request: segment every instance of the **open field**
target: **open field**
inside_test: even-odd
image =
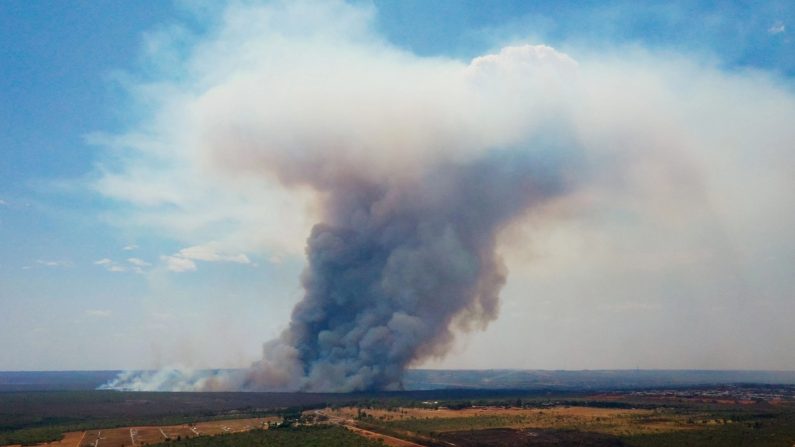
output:
[[[420,444],[397,437],[360,428],[354,425],[344,425],[350,431],[369,440],[378,442],[389,447],[424,447]]]
[[[517,395],[516,390],[429,390],[425,391],[360,393],[350,394],[315,393],[189,393],[93,391],[70,391],[0,392],[0,445],[17,444],[33,444],[61,439],[62,433],[106,428],[155,425],[178,425],[205,420],[222,419],[234,419],[274,415],[292,408],[307,409],[349,405],[416,406],[427,400],[448,400],[452,399],[487,400],[502,399]],[[543,391],[524,391],[519,392],[522,397],[545,395]]]
[[[368,406],[352,406],[315,411],[337,422],[404,439],[426,446],[448,446],[453,444],[459,447],[497,445],[536,446],[559,445],[646,447],[679,446],[762,446],[792,447],[795,443],[795,401],[792,388],[748,385],[708,387],[685,389],[642,390],[629,392],[610,392],[575,396],[567,395],[562,399],[551,396],[502,401],[485,399],[486,405],[458,400],[446,401],[426,401],[412,407]]]
[[[681,430],[699,429],[698,425],[671,411],[560,406],[544,408],[478,407],[454,410],[449,408],[409,408],[365,409],[354,407],[327,409],[320,412],[332,420],[413,441],[417,445],[454,445],[459,446],[504,445],[565,445],[608,446],[621,445],[620,436],[647,434]]]
[[[293,427],[270,430],[257,430],[248,432],[210,437],[200,437],[171,442],[165,445],[179,447],[254,447],[258,446],[277,447],[376,447],[385,445],[377,441],[369,439],[352,432],[342,427],[330,425],[320,425],[318,426],[309,426]]]
[[[44,444],[39,445],[45,445],[49,447],[77,447],[83,445],[82,441],[85,438],[86,432],[71,432],[67,433],[64,433],[62,439]],[[9,447],[19,447],[19,444],[14,444]]]
[[[214,436],[222,434],[239,433],[267,427],[268,422],[274,422],[281,419],[273,417],[269,418],[241,419],[217,421],[200,422],[193,424],[162,426],[127,427],[87,431],[84,439],[78,444],[71,444],[81,447],[97,447],[101,445],[117,447],[127,447],[158,444],[166,441],[186,439],[198,436]],[[73,435],[71,432],[66,435]]]
[[[574,430],[615,435],[628,434],[640,434],[692,429],[700,427],[694,421],[688,422],[688,418],[669,410],[621,409],[564,406],[541,409],[531,408],[515,408],[481,407],[457,410],[445,409],[403,408],[391,410],[362,410],[351,407],[330,411],[331,415],[384,425],[390,429],[427,435],[444,432],[501,428]]]
[[[596,392],[559,392],[532,390],[448,390],[344,394],[278,393],[152,393],[90,392],[0,393],[0,445],[16,444],[39,445],[51,439],[50,447],[140,446],[180,440],[181,445],[212,445],[223,438],[223,445],[265,445],[266,440],[280,439],[286,446],[297,439],[316,439],[323,433],[332,434],[340,443],[352,439],[394,447],[502,445],[532,446],[561,445],[645,447],[680,446],[707,446],[792,447],[795,443],[795,388],[790,386],[755,385],[722,385],[718,386],[664,389],[604,390]],[[265,431],[279,433],[264,435],[258,429],[273,421],[283,421],[282,427]],[[345,432],[323,430],[331,426]]]
[[[193,423],[201,424],[204,429],[213,433],[223,431],[222,424],[235,430],[237,422],[227,422],[231,420],[272,416],[277,412],[292,405],[323,405],[335,401],[333,397],[328,400],[322,395],[287,396],[282,394],[209,393],[123,393],[107,391],[61,392],[20,392],[0,393],[0,445],[13,444],[36,444],[42,442],[60,440],[63,433],[88,431],[87,439],[95,440],[96,436],[92,430],[104,429],[102,436],[110,436],[110,429],[117,428],[156,426],[178,427]],[[141,436],[152,442],[163,439],[160,433],[150,440],[148,432],[143,427]],[[128,432],[123,438],[130,440]]]
[[[589,447],[624,447],[625,445],[620,439],[605,435],[595,433],[561,430],[532,430],[502,429],[498,428],[475,431],[447,432],[437,438],[444,444],[460,447],[505,446],[566,446]]]
[[[145,426],[110,428],[64,433],[63,439],[48,443],[34,444],[43,447],[97,447],[101,446],[129,447],[160,444],[165,441],[172,441],[202,436],[215,436],[225,434],[240,433],[260,429],[267,429],[269,423],[278,422],[281,418],[276,417],[262,418],[236,419],[199,422],[192,424],[161,426]]]

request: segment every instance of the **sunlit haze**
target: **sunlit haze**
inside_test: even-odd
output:
[[[345,391],[398,386],[404,368],[525,369],[740,369],[795,370],[795,201],[795,5],[787,1],[749,4],[530,1],[174,2],[32,2],[7,0],[0,5],[0,370],[101,370],[245,368],[245,377],[185,378],[188,389],[296,389]]]

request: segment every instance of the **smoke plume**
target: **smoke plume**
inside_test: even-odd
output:
[[[234,162],[265,156],[253,164],[280,178],[286,186],[302,185],[312,187],[318,194],[322,220],[313,226],[306,243],[307,266],[300,279],[305,295],[293,310],[290,325],[278,339],[265,343],[263,359],[245,372],[191,375],[175,371],[153,373],[143,380],[140,375],[127,376],[109,387],[135,389],[211,389],[338,391],[401,388],[401,376],[408,365],[432,356],[443,356],[451,346],[454,329],[483,328],[498,316],[500,291],[508,273],[497,251],[497,235],[509,222],[567,191],[570,181],[565,174],[571,167],[573,147],[559,147],[523,136],[521,140],[505,146],[471,147],[466,157],[447,140],[438,149],[407,146],[408,160],[391,159],[393,173],[369,159],[342,157],[331,142],[316,140],[298,150],[310,150],[312,157],[296,157],[294,152],[260,146],[256,138],[240,149],[245,155]],[[539,64],[536,55],[558,55],[547,47],[515,48],[529,64]],[[462,82],[474,83],[473,64],[460,72]],[[366,150],[375,152],[383,149],[375,143]]]
[[[564,192],[567,186],[558,161],[538,159],[531,150],[497,150],[465,163],[442,163],[409,180],[386,179],[381,183],[350,173],[323,187],[323,221],[315,225],[306,243],[307,266],[300,279],[306,294],[293,310],[291,324],[278,339],[265,344],[263,359],[244,372],[222,374],[192,379],[200,389],[343,391],[378,389],[401,389],[401,376],[408,365],[431,356],[444,356],[453,341],[453,328],[482,328],[498,316],[500,291],[506,279],[506,269],[496,250],[497,233],[512,220]],[[160,379],[174,377],[158,372]]]
[[[505,281],[506,270],[496,251],[496,235],[512,219],[562,192],[565,186],[557,166],[546,164],[521,150],[495,151],[466,163],[435,166],[410,181],[386,180],[382,182],[360,179],[352,174],[329,186],[324,200],[324,220],[314,226],[307,242],[308,265],[301,278],[305,294],[293,311],[291,324],[279,339],[266,345],[265,358],[250,371],[242,388],[276,387],[289,389],[350,391],[368,389],[399,389],[402,373],[410,363],[431,356],[442,356],[453,340],[452,326],[483,327],[498,316],[499,293]]]
[[[411,364],[433,356],[442,357],[451,346],[454,330],[483,328],[498,316],[500,291],[508,273],[497,251],[497,236],[507,224],[567,191],[575,148],[538,137],[556,130],[541,118],[552,111],[532,99],[534,92],[561,88],[577,67],[572,59],[546,46],[513,47],[468,63],[411,57],[395,49],[365,43],[346,33],[343,48],[322,40],[299,40],[294,49],[275,48],[271,39],[259,40],[261,54],[285,58],[276,67],[258,62],[200,93],[191,106],[205,163],[218,172],[274,179],[287,188],[314,190],[320,215],[306,242],[307,265],[300,279],[305,295],[294,308],[289,326],[279,338],[265,344],[263,359],[242,373],[206,374],[171,372],[124,376],[108,387],[139,389],[214,389],[342,391],[401,388],[402,372]]]
[[[306,266],[300,279],[303,292],[283,333],[265,345],[262,360],[238,372],[198,372],[175,370],[123,374],[107,388],[146,390],[277,390],[344,391],[399,388],[405,368],[448,353],[456,332],[484,328],[499,315],[499,295],[509,273],[500,256],[500,238],[506,228],[527,216],[542,216],[557,208],[567,214],[590,213],[620,242],[630,222],[650,231],[667,224],[683,229],[669,240],[649,236],[631,247],[632,254],[646,243],[650,260],[683,258],[659,256],[672,246],[720,253],[710,238],[717,213],[744,215],[759,205],[750,192],[727,194],[721,178],[747,178],[745,155],[748,147],[767,147],[772,166],[791,166],[789,118],[795,105],[774,82],[754,76],[727,75],[698,61],[628,50],[616,54],[584,54],[579,63],[561,52],[543,45],[514,45],[468,61],[413,55],[386,42],[372,30],[373,11],[340,3],[289,3],[259,8],[229,7],[214,33],[189,49],[173,78],[139,86],[141,94],[156,105],[152,122],[112,142],[136,149],[122,161],[122,172],[105,172],[98,186],[105,195],[141,206],[144,223],[167,227],[171,216],[183,233],[207,222],[239,223],[230,239],[210,242],[234,245],[233,253],[283,250],[297,230],[304,230]],[[170,52],[168,43],[158,42],[168,61],[185,50],[182,41]],[[309,207],[316,221],[305,228],[295,216]],[[726,176],[704,175],[720,165]],[[197,231],[191,244],[207,242]],[[565,277],[569,264],[554,279]]]

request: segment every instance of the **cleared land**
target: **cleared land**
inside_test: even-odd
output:
[[[405,408],[389,409],[367,409],[363,410],[351,407],[328,411],[329,416],[358,420],[362,422],[382,426],[405,434],[427,436],[439,433],[470,430],[478,430],[502,428],[575,430],[614,435],[631,435],[693,429],[700,427],[693,421],[688,422],[688,417],[666,410],[594,408],[590,407],[561,406],[542,409],[526,408],[477,407],[458,410],[444,409]]]
[[[58,441],[54,441],[49,443],[43,443],[38,445],[45,445],[49,447],[74,447],[83,445],[82,442],[85,437],[86,432],[71,432],[69,433],[65,433],[63,439]],[[20,447],[20,444],[15,444],[8,447]]]
[[[442,434],[439,439],[444,443],[458,447],[505,446],[531,446],[535,447],[550,446],[605,447],[626,447],[620,439],[606,435],[584,432],[560,430],[530,430],[498,429],[500,428],[475,431],[451,432]]]
[[[472,405],[462,401],[439,402],[421,402],[419,406],[401,407],[351,406],[320,411],[331,420],[343,421],[374,432],[390,435],[430,447],[507,445],[536,447],[558,445],[574,445],[600,447],[738,446],[795,447],[795,401],[792,390],[750,386],[724,389],[665,390],[599,395],[566,396],[568,404],[555,403],[555,399],[517,400],[522,406],[496,405]]]
[[[391,447],[423,447],[422,445],[417,443],[393,436],[367,430],[351,425],[345,425],[345,427],[352,432],[369,440],[378,442]]]
[[[200,422],[193,424],[158,426],[125,427],[91,430],[79,432],[65,432],[62,440],[48,443],[34,444],[38,447],[98,447],[102,446],[123,447],[130,447],[160,444],[167,441],[173,441],[192,438],[200,436],[213,436],[251,431],[257,429],[267,429],[269,423],[278,422],[282,418],[274,417],[267,418],[255,418]]]
[[[61,440],[48,445],[61,447],[140,446],[160,443],[199,446],[302,445],[300,440],[322,443],[322,437],[328,435],[339,445],[388,445],[394,447],[468,447],[492,445],[532,446],[573,445],[596,447],[741,446],[756,447],[793,447],[795,443],[795,386],[738,385],[671,389],[653,389],[553,394],[545,391],[499,391],[447,390],[428,392],[333,395],[251,393],[247,394],[135,393],[82,392],[70,393],[0,393],[0,444],[46,445],[43,440]],[[264,421],[284,421],[278,429],[260,430]]]
[[[696,424],[685,417],[669,411],[648,409],[623,409],[569,406],[538,408],[481,406],[461,409],[401,407],[397,408],[369,409],[347,407],[314,412],[326,416],[330,421],[409,441],[411,446],[455,446],[460,447],[496,445],[536,446],[553,445],[575,445],[599,447],[624,446],[619,437],[661,433],[699,428]],[[400,447],[406,444],[386,444]]]
[[[383,446],[383,444],[358,435],[342,427],[330,425],[315,425],[283,428],[263,431],[257,430],[242,433],[223,435],[212,437],[200,437],[167,443],[163,445],[185,447],[255,447],[259,446],[268,447],[374,447]]]

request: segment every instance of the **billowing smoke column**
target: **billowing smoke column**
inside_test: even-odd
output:
[[[434,167],[412,181],[379,183],[350,177],[326,191],[324,221],[315,225],[307,242],[308,264],[301,279],[306,294],[293,310],[292,321],[281,337],[265,345],[264,359],[243,372],[191,375],[173,371],[153,373],[145,381],[134,375],[112,387],[135,389],[157,389],[350,391],[376,389],[400,389],[403,371],[414,361],[445,354],[453,341],[453,328],[483,327],[498,316],[500,290],[506,280],[506,270],[496,250],[497,234],[511,220],[565,191],[567,184],[558,159],[539,159],[539,152],[515,149],[494,151],[464,164],[452,163]]]
[[[214,390],[274,390],[345,391],[401,388],[402,373],[411,363],[435,356],[443,356],[451,346],[454,329],[482,328],[498,316],[499,293],[506,280],[506,270],[497,252],[497,235],[509,222],[567,191],[570,181],[565,174],[571,167],[575,146],[563,147],[552,143],[522,136],[502,146],[452,148],[450,141],[429,155],[394,156],[375,162],[355,159],[323,149],[301,158],[290,152],[261,150],[257,142],[242,145],[243,160],[255,159],[254,166],[264,165],[287,186],[304,185],[316,190],[320,200],[322,219],[312,230],[306,245],[308,264],[301,278],[305,296],[294,308],[289,326],[279,338],[265,344],[263,360],[240,372],[206,373],[171,371],[124,375],[106,387],[123,389]],[[537,55],[562,57],[547,47],[509,48],[527,63],[538,63]],[[471,66],[462,71],[466,82],[476,82]],[[408,154],[419,151],[416,147],[406,147]],[[389,163],[396,163],[391,173]]]
[[[555,167],[532,158],[529,151],[498,151],[462,165],[448,164],[428,171],[419,179],[404,183],[370,183],[351,178],[341,185],[335,185],[327,195],[324,221],[314,226],[307,245],[308,266],[301,277],[306,296],[293,310],[292,321],[280,339],[266,345],[265,360],[250,371],[243,388],[279,385],[289,389],[342,391],[399,388],[403,371],[412,361],[446,353],[453,339],[452,326],[483,326],[498,316],[499,294],[507,273],[496,251],[497,232],[518,215],[560,193],[564,185]]]
[[[513,234],[502,229],[530,214],[542,230],[558,216],[586,218],[585,225],[555,225],[551,252],[563,252],[544,286],[549,300],[573,294],[560,279],[573,277],[595,286],[605,308],[618,310],[611,321],[635,321],[611,337],[615,347],[637,336],[633,328],[649,324],[664,332],[685,315],[692,320],[694,306],[678,304],[688,284],[710,324],[712,339],[696,357],[735,357],[746,340],[732,316],[748,314],[759,305],[735,307],[724,300],[727,281],[757,281],[759,291],[777,283],[782,303],[790,303],[790,272],[780,270],[793,251],[786,241],[792,219],[780,212],[792,195],[792,118],[795,108],[789,82],[760,72],[724,71],[704,58],[632,47],[572,48],[582,64],[548,46],[519,44],[467,61],[445,57],[421,56],[395,46],[377,32],[376,10],[361,3],[276,1],[264,6],[235,1],[215,17],[204,35],[176,28],[146,36],[156,80],[132,86],[135,99],[152,108],[149,119],[116,138],[101,138],[119,157],[101,168],[97,191],[132,207],[131,225],[146,225],[178,235],[174,240],[234,253],[299,255],[307,231],[303,294],[281,336],[265,344],[263,358],[243,371],[200,372],[171,369],[123,373],[106,388],[140,390],[280,390],[341,391],[400,388],[404,369],[448,352],[456,332],[483,328],[497,317],[500,292],[508,274],[498,254]],[[194,259],[210,262],[248,257],[211,255],[185,257],[185,249],[152,268],[166,274],[195,269]],[[743,277],[736,272],[738,264],[756,274]],[[594,239],[599,250],[577,250]],[[784,319],[773,334],[788,334]],[[733,259],[737,252],[749,257],[740,265]],[[705,339],[695,328],[688,336]],[[506,258],[524,250],[505,250]]]
[[[306,244],[307,265],[300,280],[305,294],[293,310],[291,322],[279,338],[265,344],[263,359],[242,372],[198,373],[171,371],[124,375],[106,387],[123,389],[344,391],[400,388],[403,371],[412,363],[446,354],[452,344],[454,331],[483,328],[498,316],[500,292],[507,273],[497,251],[498,234],[508,224],[568,190],[578,150],[557,113],[578,67],[572,59],[546,46],[508,47],[498,54],[477,58],[470,63],[412,56],[378,42],[371,44],[369,34],[340,37],[337,29],[332,36],[288,45],[289,40],[264,37],[260,44],[246,37],[243,62],[214,62],[213,67],[242,65],[245,70],[222,76],[212,72],[191,90],[205,90],[185,107],[194,139],[184,145],[197,147],[203,163],[218,172],[277,180],[283,187],[310,189],[317,198],[320,220],[313,228]],[[269,55],[253,62],[250,55]],[[219,53],[206,60],[228,57]]]

